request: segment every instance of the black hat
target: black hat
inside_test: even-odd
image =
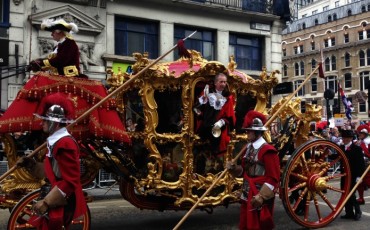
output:
[[[354,132],[351,130],[342,130],[341,132],[341,136],[344,137],[354,137]]]
[[[75,33],[78,32],[78,26],[74,23],[68,23],[63,19],[56,19],[58,20],[50,19],[46,19],[42,21],[41,25],[41,29],[44,30],[49,31],[51,32],[55,30],[59,30],[68,32],[72,32],[71,31]]]

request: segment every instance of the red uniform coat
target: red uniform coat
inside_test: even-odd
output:
[[[56,186],[65,194],[66,199],[70,206],[75,207],[73,213],[64,210],[65,206],[54,208],[48,210],[48,218],[42,218],[35,226],[42,230],[61,230],[63,225],[67,227],[70,223],[63,223],[67,220],[71,220],[80,216],[86,213],[87,207],[80,182],[80,172],[79,149],[75,140],[69,136],[63,136],[52,146],[52,152],[50,157],[46,156],[44,160],[44,168],[46,177],[52,185],[52,188]],[[55,172],[53,171],[52,162],[58,165],[61,178],[56,178]],[[73,201],[68,198],[74,195],[76,199]]]
[[[58,47],[56,55],[50,55],[51,57],[43,61],[44,66],[46,60],[51,66],[52,67],[56,68],[59,75],[67,75],[64,71],[64,67],[69,66],[75,66],[78,72],[77,75],[79,75],[80,71],[80,56],[79,49],[75,41],[71,39],[67,38],[65,38],[65,40],[56,47]]]
[[[242,230],[261,230],[259,229],[268,230],[274,228],[273,219],[272,219],[274,203],[273,200],[268,203],[263,205],[261,210],[257,210],[253,208],[250,202],[253,196],[255,196],[258,192],[257,185],[261,186],[265,183],[272,185],[276,190],[279,186],[280,174],[280,166],[278,154],[277,150],[272,146],[266,143],[262,145],[258,153],[258,161],[264,165],[265,171],[264,176],[250,177],[245,170],[244,169],[243,175],[244,180],[249,181],[250,187],[247,200],[242,202],[241,210],[240,215],[240,221],[239,228]],[[243,170],[246,164],[246,159],[244,155],[242,162]]]

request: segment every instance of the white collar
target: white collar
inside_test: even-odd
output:
[[[266,143],[265,139],[261,136],[259,139],[252,143],[254,149],[259,149],[262,145]]]
[[[344,145],[346,151],[347,147],[348,149],[352,143],[353,142],[350,142],[346,145]]]
[[[66,40],[66,37],[64,37],[56,43],[61,44]]]
[[[70,135],[65,127],[64,127],[60,129],[55,132],[50,136],[47,139],[48,145],[50,146],[54,145],[57,141],[63,137],[68,136]]]

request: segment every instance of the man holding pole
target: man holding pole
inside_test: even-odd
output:
[[[275,192],[278,188],[280,176],[280,167],[278,153],[276,149],[271,145],[267,143],[263,136],[263,132],[268,129],[263,125],[266,123],[266,118],[263,114],[256,111],[249,111],[245,117],[242,129],[246,130],[250,143],[248,143],[245,153],[243,156],[241,165],[237,165],[232,161],[227,162],[226,165],[227,169],[235,176],[243,176],[243,182],[241,200],[241,205],[239,229],[244,230],[253,230],[262,229],[266,230],[274,228],[273,218],[273,212]]]

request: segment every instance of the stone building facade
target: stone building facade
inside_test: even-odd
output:
[[[0,38],[4,38],[9,44],[9,66],[18,66],[27,64],[34,59],[48,54],[55,44],[51,38],[50,32],[40,31],[40,24],[44,18],[63,18],[67,21],[76,23],[79,27],[79,32],[73,36],[80,48],[81,54],[82,69],[90,78],[95,79],[105,80],[106,76],[105,72],[108,67],[116,71],[119,66],[123,70],[130,71],[130,67],[134,60],[132,52],[149,52],[149,58],[154,59],[172,48],[177,41],[197,29],[197,34],[187,42],[191,49],[198,49],[207,60],[217,60],[226,65],[229,61],[230,56],[234,55],[239,68],[244,70],[251,75],[258,75],[265,65],[269,71],[281,69],[281,33],[283,25],[278,15],[273,15],[271,1],[255,1],[252,5],[242,0],[229,1],[225,0],[144,0],[137,1],[125,0],[14,0],[0,0],[9,10],[2,11],[9,16],[8,23],[0,24]],[[17,74],[1,81],[1,108],[6,109],[15,97],[23,82],[29,78],[29,74]],[[162,59],[169,62],[177,58],[176,51]]]
[[[283,57],[282,82],[293,82],[295,89],[309,76],[322,60],[324,72],[326,77],[325,79],[320,78],[317,72],[312,74],[312,78],[297,95],[302,98],[302,106],[306,103],[316,103],[323,106],[323,117],[326,117],[326,101],[324,98],[324,91],[329,88],[335,91],[334,104],[331,111],[335,114],[343,114],[345,111],[338,92],[338,83],[340,84],[349,100],[351,101],[354,107],[353,115],[355,120],[369,120],[368,115],[369,107],[366,98],[368,90],[370,67],[370,51],[369,47],[370,41],[370,0],[364,0],[337,7],[323,12],[298,19],[289,25],[283,33],[282,45]],[[323,52],[321,56],[320,46]]]

